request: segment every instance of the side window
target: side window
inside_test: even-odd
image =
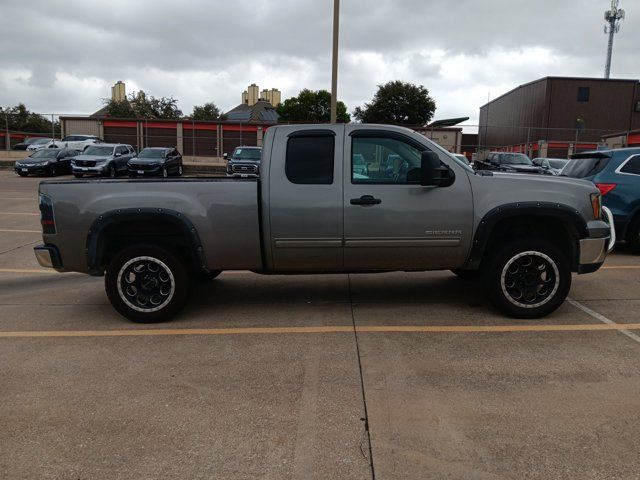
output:
[[[294,136],[289,138],[287,144],[285,167],[285,172],[289,181],[295,184],[332,184],[334,172],[334,160],[335,138],[333,134],[315,134],[307,136]]]
[[[116,153],[121,153],[119,154],[125,155],[129,152],[128,151],[127,147],[122,146],[118,146],[116,149]]]
[[[359,137],[352,138],[352,153],[351,164],[352,168],[351,181],[355,184],[365,183],[384,184],[414,184],[419,183],[422,151],[413,145],[397,138],[389,137]]]
[[[640,155],[636,155],[629,158],[624,165],[620,170],[621,173],[640,175]]]

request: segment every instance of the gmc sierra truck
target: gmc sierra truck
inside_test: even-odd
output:
[[[506,315],[523,318],[539,318],[555,310],[567,298],[573,273],[588,273],[599,269],[616,240],[609,211],[602,207],[599,190],[589,181],[559,177],[476,171],[420,134],[402,127],[358,124],[271,126],[264,137],[260,179],[201,178],[45,181],[38,186],[44,244],[34,249],[41,266],[105,277],[105,289],[111,303],[120,314],[136,322],[159,322],[174,316],[186,302],[193,279],[214,277],[224,270],[247,270],[268,274],[280,274],[450,270],[462,277],[481,277],[493,304]]]

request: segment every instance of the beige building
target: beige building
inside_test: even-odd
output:
[[[120,102],[126,100],[126,91],[124,82],[119,81],[111,87],[111,93],[112,93],[111,97],[113,101]]]
[[[264,89],[260,92],[258,86],[253,82],[242,94],[242,98],[241,103],[245,105],[251,106],[255,105],[259,101],[268,101],[273,107],[277,107],[281,102],[281,92],[275,88],[269,89],[271,90]]]

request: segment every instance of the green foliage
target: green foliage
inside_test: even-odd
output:
[[[210,120],[208,121],[218,120],[221,118],[220,111],[216,105],[212,102],[208,102],[203,105],[199,106],[194,106],[192,114],[189,118],[195,120]]]
[[[354,111],[354,118],[364,123],[383,123],[417,125],[424,125],[430,121],[436,109],[435,101],[430,97],[427,89],[423,86],[400,81],[392,81],[380,86],[371,103],[367,103],[362,107],[357,107]]]
[[[23,103],[21,103],[14,107],[0,108],[0,130],[4,130],[7,128],[11,131],[17,132],[36,133],[51,136],[52,130],[52,125],[51,120],[44,116],[29,111]],[[54,123],[54,129],[55,135],[60,135],[60,126],[57,120]]]
[[[277,107],[280,122],[326,123],[330,121],[331,94],[327,90],[312,91],[308,89],[303,89],[297,97],[292,97],[287,99]],[[337,121],[340,123],[348,123],[350,119],[346,106],[342,101],[337,101]]]
[[[105,99],[104,101],[107,108],[107,115],[120,118],[138,118],[161,119],[178,119],[183,116],[182,112],[177,105],[177,100],[172,97],[163,97],[157,98],[153,96],[147,95],[142,91],[131,93],[123,102],[118,102],[111,99]]]

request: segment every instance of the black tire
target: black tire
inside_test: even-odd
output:
[[[55,167],[56,166],[52,166],[47,173],[48,176],[55,176],[57,175],[57,171]]]
[[[84,175],[81,173],[73,173],[73,176],[76,178],[83,178]]]
[[[625,239],[630,248],[635,252],[640,253],[640,215],[637,215],[631,222],[627,230]]]
[[[111,164],[108,169],[107,174],[108,177],[112,178],[116,178],[117,176],[117,172],[115,167]]]
[[[485,262],[484,279],[490,301],[503,313],[514,318],[541,318],[556,310],[565,300],[570,290],[572,277],[569,263],[565,255],[556,246],[544,239],[531,238],[527,239],[515,240],[495,249]]]
[[[159,246],[147,244],[141,244],[125,248],[112,259],[108,266],[105,277],[105,287],[107,295],[112,305],[121,315],[137,323],[155,323],[165,321],[174,316],[185,304],[189,296],[191,286],[190,277],[184,264],[173,253]]]
[[[482,270],[471,270],[453,269],[452,272],[461,279],[467,281],[475,281],[479,280],[482,276]]]

